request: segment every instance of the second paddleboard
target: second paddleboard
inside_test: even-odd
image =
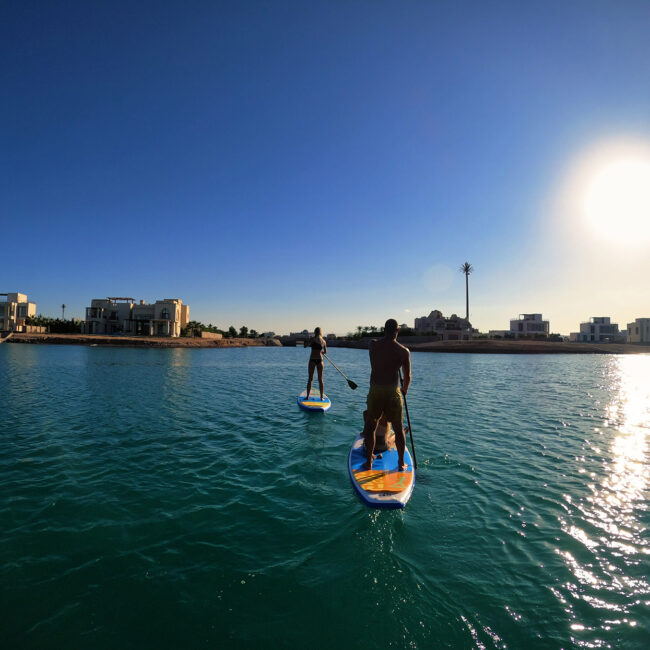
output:
[[[306,399],[306,389],[298,397],[297,401],[299,406],[304,410],[318,412],[325,412],[331,408],[331,400],[324,394],[322,401],[319,394],[315,395],[312,393],[308,399]]]

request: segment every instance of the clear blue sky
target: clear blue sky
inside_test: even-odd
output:
[[[191,306],[191,317],[226,328],[231,325],[281,332],[322,326],[325,331],[343,333],[393,317],[406,324],[434,309],[465,314],[464,278],[457,269],[467,259],[476,269],[470,280],[470,317],[480,330],[504,329],[519,312],[542,311],[554,330],[567,334],[592,315],[612,315],[620,324],[650,314],[648,247],[596,238],[563,199],[573,168],[594,149],[622,139],[644,149],[650,141],[650,4],[646,1],[424,2],[108,2],[4,1],[0,7],[1,249],[0,291],[25,291],[43,315],[60,315],[60,303],[68,305],[66,315],[82,317],[92,298],[112,295],[148,300],[178,296]]]

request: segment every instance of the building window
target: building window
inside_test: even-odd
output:
[[[170,313],[168,308],[163,308],[161,312],[161,318],[164,319],[169,319],[170,317]]]

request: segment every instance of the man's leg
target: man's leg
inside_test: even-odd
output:
[[[405,447],[406,443],[405,434],[403,429],[403,425],[401,421],[397,422],[393,422],[393,427],[395,434],[395,443],[398,453],[398,470],[402,471],[406,469],[404,462]]]
[[[373,461],[373,453],[375,445],[375,431],[377,426],[378,418],[372,418],[367,409],[364,413],[364,428],[362,434],[364,440],[366,452],[366,462],[362,469],[368,470],[372,469]]]
[[[400,391],[396,391],[391,400],[389,421],[391,422],[395,435],[395,443],[398,454],[398,470],[402,471],[406,469],[404,462],[404,458],[406,443],[405,435],[403,425],[403,399]]]

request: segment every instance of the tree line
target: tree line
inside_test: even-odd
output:
[[[53,333],[68,333],[73,334],[81,332],[81,321],[72,319],[68,320],[61,318],[54,318],[41,315],[33,317],[28,317],[24,320],[26,325],[35,326],[42,326],[46,327],[48,332]]]
[[[380,337],[384,335],[384,329],[373,325],[363,326],[360,325],[356,327],[356,332],[349,332],[346,337],[357,340],[366,337]],[[408,327],[401,327],[399,335],[402,336],[411,336],[415,335],[415,331]]]
[[[257,338],[261,335],[254,329],[249,329],[246,325],[241,326],[238,331],[232,324],[226,331],[221,329],[211,323],[207,324],[207,325],[198,321],[189,321],[186,327],[181,330],[181,336],[192,337],[195,331],[201,331],[221,334],[224,338]]]
[[[57,333],[76,334],[81,333],[82,321],[75,319],[68,320],[61,318],[54,318],[41,315],[33,317],[27,317],[25,320],[25,325],[46,327],[49,333]],[[215,326],[211,323],[206,325],[198,321],[190,321],[185,328],[182,329],[181,336],[193,336],[194,330],[212,332],[221,334],[226,338],[257,338],[261,335],[254,329],[250,329],[246,326],[241,326],[238,331],[234,326],[230,326],[227,330],[222,330]]]

